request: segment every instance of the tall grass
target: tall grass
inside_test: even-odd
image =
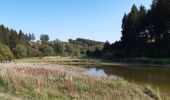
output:
[[[153,98],[149,95],[148,94],[148,90],[144,92],[144,87],[135,85],[136,84],[128,83],[128,82],[121,79],[112,79],[104,77],[101,77],[86,75],[76,72],[67,70],[65,69],[61,66],[55,65],[57,66],[52,66],[44,64],[40,64],[20,63],[3,63],[5,64],[0,64],[0,87],[1,92],[6,92],[21,97],[25,100],[25,99],[38,100],[55,100],[57,99],[62,100],[60,99],[67,100],[75,99],[92,100],[152,100],[157,98]],[[153,91],[149,91],[150,95]]]

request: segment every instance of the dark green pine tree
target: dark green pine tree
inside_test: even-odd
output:
[[[11,29],[10,32],[9,40],[10,42],[10,47],[12,51],[16,46],[18,43],[18,36],[16,31]]]
[[[145,7],[146,6],[141,5],[140,8],[140,12],[139,10],[140,17],[139,21],[140,21],[139,31],[142,32],[140,31],[145,31],[146,30],[146,26],[147,22],[146,23],[147,19],[147,11]]]
[[[5,44],[3,45],[8,45],[9,47],[9,34],[10,36],[9,29],[5,27],[3,26],[5,25],[0,25],[0,43]]]
[[[25,43],[25,34],[20,30],[18,34],[18,43],[24,45]]]
[[[152,4],[150,12],[148,13],[150,18],[150,24],[152,27],[151,26],[150,31],[155,40],[155,44],[153,49],[155,49],[155,54],[160,54],[156,56],[161,56],[165,54],[167,55],[168,53],[168,49],[170,50],[169,44],[170,42],[170,32],[169,34],[170,30],[170,0],[154,0]],[[164,54],[161,53],[164,52]]]
[[[139,15],[139,27],[138,31],[137,42],[135,43],[137,43],[136,47],[137,51],[135,52],[141,52],[139,53],[143,52],[147,52],[145,51],[147,47],[146,44],[148,43],[146,43],[149,39],[150,34],[146,33],[147,31],[147,11],[143,5],[140,6]]]
[[[124,45],[123,46],[126,52],[130,54],[131,56],[131,54],[135,48],[137,43],[135,42],[137,42],[137,38],[139,31],[140,24],[139,19],[139,15],[140,15],[138,10],[136,6],[134,5],[133,4],[131,11],[127,16],[125,13],[122,23],[122,41]]]
[[[126,41],[127,37],[128,33],[127,35],[128,29],[128,22],[127,24],[128,17],[126,13],[125,12],[122,22],[122,35],[121,39],[124,44],[127,40]]]
[[[136,39],[137,34],[138,36],[139,28],[139,23],[140,25],[139,20],[139,12],[136,6],[134,5],[133,4],[132,8],[131,12],[130,12],[128,20],[129,26],[127,27],[129,27],[128,31],[130,40],[132,43],[131,43],[132,45],[134,41],[135,43]]]
[[[152,5],[151,8],[152,6],[151,11],[151,23],[153,26],[154,33],[156,37],[156,42],[160,42],[161,38],[162,38],[163,34],[169,33],[170,27],[170,0],[154,0]]]

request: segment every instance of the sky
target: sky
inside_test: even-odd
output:
[[[48,34],[51,40],[59,39],[60,40],[66,41],[71,38],[71,39],[82,38],[90,39],[104,42],[107,40],[111,42],[115,41],[120,40],[121,34],[121,28],[122,18],[124,14],[129,12],[133,4],[136,4],[138,8],[141,4],[146,6],[147,9],[149,9],[151,4],[151,0],[1,0],[0,5],[0,23],[10,28],[14,29],[18,31],[21,30],[25,33],[34,33],[38,40],[41,34]]]

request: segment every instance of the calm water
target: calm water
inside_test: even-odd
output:
[[[105,76],[113,76],[120,77],[128,81],[133,82],[139,84],[145,85],[149,85],[153,87],[154,88],[159,88],[161,92],[162,92],[170,96],[170,67],[168,68],[153,67],[129,66],[98,66],[94,67],[88,67],[89,69],[83,73],[94,75]]]

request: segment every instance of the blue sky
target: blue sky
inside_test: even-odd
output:
[[[79,37],[91,39],[105,42],[104,41],[108,40],[111,42],[113,42],[120,39],[121,35],[121,24],[122,18],[125,12],[129,12],[131,8],[132,5],[135,4],[139,7],[142,4],[149,8],[151,4],[151,0],[1,0],[0,3],[0,24],[4,24],[4,25],[17,30],[18,32],[21,28],[21,30],[26,33],[33,33],[35,34],[37,39],[39,39],[39,35],[42,34],[48,34],[51,40],[58,39],[65,41],[66,41],[70,38],[74,39]]]

